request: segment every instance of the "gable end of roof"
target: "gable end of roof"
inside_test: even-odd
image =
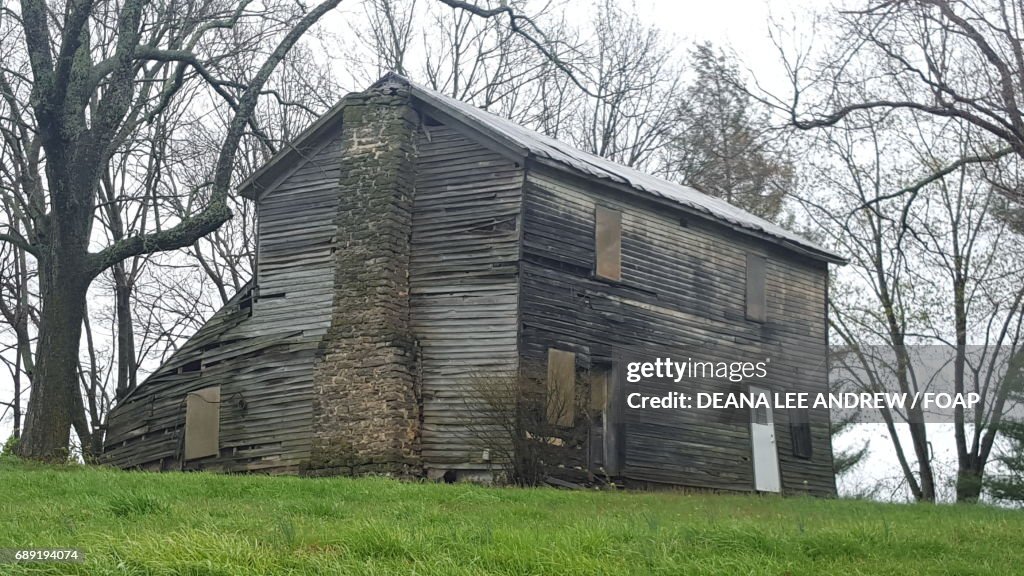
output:
[[[239,186],[238,190],[243,197],[256,200],[275,185],[296,153],[307,153],[321,138],[339,125],[346,104],[371,94],[407,92],[412,100],[423,105],[428,113],[435,113],[466,128],[475,136],[492,142],[512,157],[533,158],[546,165],[577,175],[626,187],[678,206],[686,212],[704,217],[818,260],[845,265],[846,258],[814,243],[800,235],[693,188],[665,180],[577,149],[567,144],[521,126],[511,121],[419,85],[395,73],[388,73],[362,93],[349,94],[300,134],[289,147],[283,149]]]

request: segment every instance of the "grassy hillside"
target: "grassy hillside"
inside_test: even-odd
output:
[[[866,502],[670,493],[606,493],[484,488],[475,486],[403,483],[382,479],[312,479],[167,473],[132,473],[80,467],[54,468],[0,461],[0,548],[37,547],[76,547],[86,552],[86,564],[0,565],[0,574],[146,574],[175,575],[281,574],[574,574],[590,576],[605,574],[844,574],[1010,574],[1024,571],[1024,512],[979,507],[886,505]]]

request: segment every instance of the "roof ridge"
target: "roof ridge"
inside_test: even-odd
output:
[[[307,128],[294,140],[239,186],[242,196],[255,198],[254,188],[269,166],[280,164],[284,158],[301,148],[305,140],[323,132],[340,117],[346,101],[351,97],[392,87],[404,87],[411,96],[430,105],[456,120],[482,132],[483,136],[512,143],[523,154],[541,159],[550,164],[599,180],[609,181],[677,204],[710,218],[785,246],[790,249],[804,252],[815,258],[845,264],[845,258],[792,231],[697,189],[656,176],[586,151],[516,123],[508,119],[421,85],[394,71],[389,71],[363,91],[349,94]]]
[[[580,149],[567,143],[513,122],[508,119],[418,84],[398,74],[394,76],[409,86],[413,95],[454,116],[456,120],[470,123],[484,132],[497,132],[530,153],[597,179],[611,181],[674,202],[746,230],[760,233],[810,252],[819,258],[845,264],[845,258],[773,222],[755,215],[724,200],[705,193],[697,189],[656,176]]]

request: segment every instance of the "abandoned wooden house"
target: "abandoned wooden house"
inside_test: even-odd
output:
[[[487,474],[495,464],[473,436],[472,380],[515,373],[529,362],[545,368],[551,395],[572,399],[564,425],[587,419],[590,431],[573,458],[595,474],[638,485],[668,485],[829,495],[835,491],[827,410],[762,410],[740,421],[700,419],[693,411],[628,409],[623,399],[633,391],[663,394],[672,390],[655,381],[625,382],[620,364],[623,358],[690,357],[719,362],[771,359],[771,369],[755,384],[765,390],[827,391],[827,266],[842,259],[797,235],[702,193],[599,158],[390,74],[364,92],[350,94],[241,185],[240,193],[258,207],[258,256],[254,279],[146,380],[119,401],[110,415],[103,458],[114,466],[153,469],[200,469],[321,475],[375,473],[409,476],[472,478]],[[674,391],[736,390],[736,384],[716,377],[682,381]],[[589,391],[577,393],[581,373],[589,373]]]

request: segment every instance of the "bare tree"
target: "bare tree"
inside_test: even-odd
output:
[[[492,9],[454,0],[426,3],[409,0],[371,0],[366,7],[376,25],[372,32],[355,30],[370,56],[363,58],[375,64],[371,73],[376,75],[384,65],[399,70],[435,90],[569,142],[582,149],[634,167],[660,169],[659,150],[668,142],[675,117],[675,106],[682,93],[681,62],[663,31],[624,10],[615,0],[602,0],[590,21],[576,30],[567,24],[559,4],[548,1],[514,0]],[[407,48],[412,43],[422,44],[422,58],[413,58]]]
[[[370,49],[372,60],[372,77],[378,78],[391,71],[404,75],[408,74],[406,56],[413,41],[415,29],[414,20],[417,13],[417,0],[367,0],[363,5],[369,23],[368,30],[361,27],[354,30],[356,34]]]
[[[40,150],[24,104],[30,98],[31,88],[27,61],[19,63],[8,40],[18,36],[19,30],[15,22],[0,12],[0,60],[6,63],[7,73],[0,73],[0,204],[2,208],[2,222],[11,233],[24,233],[31,224],[31,218],[17,199],[25,198],[36,207],[42,199],[41,183],[36,176],[39,170]],[[35,262],[24,247],[9,243],[0,244],[0,310],[4,321],[0,328],[4,346],[0,356],[11,378],[13,388],[10,402],[4,402],[4,415],[12,414],[14,436],[20,436],[24,410],[23,395],[30,390],[34,367],[35,334],[33,328],[38,318],[38,308],[34,302],[38,291]]]
[[[325,0],[307,12],[288,5],[208,2],[162,7],[135,0],[121,3],[83,1],[58,10],[41,0],[24,0],[17,12],[8,7],[0,8],[0,17],[19,23],[19,31],[3,50],[15,57],[4,61],[1,77],[23,76],[18,70],[26,61],[31,71],[32,99],[19,106],[21,122],[33,128],[22,148],[40,150],[43,159],[30,178],[39,184],[36,191],[12,197],[27,218],[20,226],[10,227],[0,238],[30,253],[37,261],[41,307],[34,378],[19,452],[33,458],[58,458],[65,449],[82,398],[78,391],[78,356],[89,286],[100,273],[129,258],[190,245],[231,218],[227,202],[239,143],[248,129],[259,132],[252,121],[257,101],[275,68],[302,35],[341,0]],[[217,95],[231,107],[233,115],[208,186],[194,192],[196,210],[183,220],[150,230],[141,230],[97,250],[91,250],[98,190],[114,154],[138,132],[197,84]],[[224,54],[246,49],[266,54],[245,85],[222,80],[218,64]]]
[[[463,9],[459,3],[439,2],[417,2],[413,0],[368,0],[364,5],[373,27],[369,30],[355,26],[352,31],[360,41],[350,59],[357,67],[353,72],[363,81],[372,81],[388,70],[398,71],[444,94],[527,124],[540,107],[539,83],[548,75],[559,75],[571,82],[565,71],[571,69],[581,74],[574,43],[567,38],[567,29],[556,4],[548,1],[513,0],[501,11],[486,17]],[[502,21],[505,14],[528,14],[530,18],[515,15],[512,20],[521,26],[537,31],[537,36],[528,36]],[[539,43],[545,51],[536,49]]]
[[[949,0],[865,0],[845,9],[832,12],[819,32],[828,38],[823,55],[816,58],[809,48],[797,54],[783,52],[792,90],[787,98],[764,97],[785,113],[793,125],[803,130],[831,126],[862,110],[892,110],[931,117],[959,119],[991,136],[943,166],[933,167],[931,174],[907,186],[910,190],[949,174],[964,165],[986,163],[1011,153],[1024,158],[1024,120],[1021,105],[1024,94],[1024,3],[989,0],[970,2]],[[874,89],[866,93],[856,89],[867,81]],[[1006,191],[1019,199],[1023,193],[1018,189]],[[907,193],[901,189],[889,193]]]
[[[0,237],[35,259],[40,307],[33,379],[20,454],[36,458],[62,458],[73,424],[80,437],[90,435],[83,413],[101,418],[102,407],[85,407],[79,394],[80,348],[87,319],[87,295],[94,280],[110,269],[124,295],[139,287],[137,264],[163,252],[192,246],[230,219],[232,202],[229,193],[238,166],[260,155],[239,152],[250,139],[274,153],[273,138],[259,122],[259,99],[287,102],[284,88],[273,89],[276,69],[303,35],[341,0],[325,0],[311,8],[286,2],[254,3],[249,0],[227,0],[167,6],[133,0],[123,3],[86,1],[58,8],[40,0],[24,0],[18,9],[0,6],[0,54],[5,55],[0,71],[10,130],[4,131],[4,144],[18,155],[17,186],[3,187],[4,200],[15,207]],[[225,114],[214,161],[196,179],[170,178],[157,185],[159,171],[172,165],[184,172],[187,162],[160,147],[161,135],[150,139],[151,130],[183,126],[163,121],[194,101],[186,126],[203,126],[205,113]],[[523,41],[572,78],[572,70],[535,20],[506,3],[493,9],[457,0],[438,0],[449,7],[503,23],[514,34],[505,38]],[[166,341],[188,321],[149,318],[159,331],[155,338],[134,346],[150,349],[154,341]],[[130,195],[111,169],[119,158],[129,159],[137,179]],[[86,398],[101,400],[96,375],[104,362],[87,360]],[[207,277],[225,278],[224,270],[235,285],[245,268],[207,266]],[[122,390],[132,387],[130,364],[118,378]],[[107,237],[95,235],[97,219],[106,225]],[[295,118],[291,118],[281,136],[288,140]],[[193,249],[194,256],[210,263],[203,249]],[[95,445],[94,435],[80,438],[83,446]],[[121,333],[131,323],[123,311]],[[221,255],[234,248],[220,244]],[[218,289],[222,296],[229,290],[223,284]],[[125,355],[133,344],[124,340]]]
[[[819,134],[819,140],[827,145],[832,154],[828,161],[816,164],[813,184],[831,193],[831,197],[819,204],[805,197],[801,200],[811,208],[812,219],[827,219],[822,231],[851,259],[854,278],[833,288],[830,300],[830,325],[841,340],[855,351],[860,351],[864,345],[884,346],[894,351],[897,361],[892,375],[900,392],[917,392],[909,360],[903,355],[914,327],[909,324],[913,318],[911,286],[905,281],[907,262],[904,239],[908,230],[889,214],[907,209],[904,204],[894,206],[870,204],[891,189],[893,173],[878,163],[899,145],[872,123],[863,131],[835,129]],[[936,485],[928,441],[927,428],[922,424],[908,424],[911,438],[910,457],[897,432],[898,417],[885,409],[882,416],[889,430],[894,450],[912,495],[916,500],[935,501]],[[863,367],[869,380],[863,385],[867,389],[879,390],[886,376],[873,370],[875,364],[862,353],[850,359]],[[865,159],[857,154],[864,149],[872,151]]]
[[[578,375],[574,398],[566,398],[550,390],[545,367],[526,362],[519,370],[507,374],[483,375],[472,378],[464,398],[466,409],[465,422],[467,441],[487,452],[494,468],[502,473],[502,481],[521,486],[539,486],[560,470],[564,474],[585,446],[592,416],[584,409],[591,384],[583,375]]]
[[[899,118],[886,111],[861,111],[814,135],[817,150],[828,149],[828,155],[813,157],[801,197],[824,240],[851,257],[851,267],[838,276],[830,301],[832,330],[849,349],[842,361],[859,366],[865,391],[896,390],[913,394],[925,390],[929,380],[916,369],[911,346],[936,345],[948,348],[955,370],[952,392],[976,392],[982,397],[978,409],[967,415],[959,408],[954,415],[958,459],[957,500],[976,501],[998,428],[1008,409],[1009,383],[997,368],[997,363],[1021,353],[1022,306],[1024,269],[1019,263],[1024,240],[992,212],[997,196],[980,170],[963,167],[908,194],[891,193],[910,187],[924,168],[949,165],[950,158],[962,157],[975,135],[968,124],[954,121],[932,122],[924,118]],[[928,432],[920,406],[906,411],[881,410],[907,486],[915,500],[935,501],[937,486]],[[909,447],[902,441],[896,424],[904,424],[909,435]],[[878,349],[889,350],[880,360]],[[972,354],[971,345],[981,352]]]
[[[4,337],[0,358],[10,378],[12,385],[10,401],[1,401],[0,423],[10,414],[12,422],[12,436],[19,437],[21,432],[23,411],[23,394],[30,389],[33,366],[34,340],[30,329],[38,315],[38,310],[34,307],[30,286],[34,279],[34,272],[29,266],[29,261],[24,251],[12,245],[0,245],[0,313],[4,321],[0,326],[0,336]],[[13,341],[7,340],[8,335]]]
[[[606,0],[599,5],[594,18],[591,56],[586,62],[591,93],[575,115],[578,120],[574,143],[585,150],[628,166],[652,169],[659,150],[668,142],[675,120],[674,107],[681,94],[681,59],[670,47],[663,32],[656,26],[643,23],[637,16],[627,13],[611,0]]]
[[[1024,314],[1024,267],[1022,260],[1024,244],[1019,234],[994,213],[999,199],[981,169],[963,168],[931,185],[908,220],[920,249],[921,266],[938,272],[918,274],[915,281],[924,283],[937,277],[944,278],[946,314],[925,316],[924,323],[935,338],[953,351],[954,375],[954,393],[978,393],[983,403],[969,413],[960,405],[954,410],[954,426],[957,455],[956,497],[958,502],[974,502],[980,497],[984,474],[1004,418],[1012,404],[1011,393],[1015,391],[1012,366],[1024,363],[1021,334]],[[961,148],[945,154],[941,147],[918,143],[916,150],[926,164],[936,166],[949,164],[948,156],[964,157],[967,138],[961,140]],[[1008,371],[996,369],[997,362],[1008,362]],[[972,348],[981,348],[983,355],[972,354]]]

